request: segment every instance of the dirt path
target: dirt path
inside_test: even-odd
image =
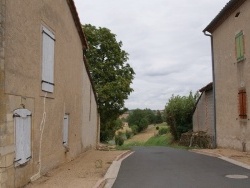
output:
[[[125,151],[102,151],[92,150],[83,154],[75,160],[61,166],[47,173],[47,174],[36,181],[27,185],[25,188],[92,188],[97,182],[100,179],[104,176],[107,170],[117,156],[121,155]]]
[[[147,129],[140,133],[134,136],[130,139],[125,141],[125,145],[126,143],[137,142],[145,142],[150,138],[155,135],[156,135],[157,131],[154,125],[149,125]]]

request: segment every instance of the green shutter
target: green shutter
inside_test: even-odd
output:
[[[244,37],[242,30],[241,32],[237,34],[235,38],[236,52],[236,57],[238,62],[244,60],[244,39],[243,35]]]

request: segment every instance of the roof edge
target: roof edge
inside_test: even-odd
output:
[[[204,87],[199,90],[199,92],[201,92],[208,91],[213,89],[213,82],[211,82]]]
[[[230,0],[219,13],[209,24],[203,31],[203,32],[207,32],[206,31],[210,33],[214,32],[217,28],[217,27],[221,25],[221,23],[225,21],[229,16],[243,4],[246,0]]]
[[[68,4],[73,17],[74,22],[76,27],[81,40],[82,46],[85,51],[88,47],[87,41],[84,33],[83,33],[81,24],[77,11],[74,1],[75,0],[67,0],[67,2]]]
[[[70,9],[73,19],[79,35],[81,42],[83,50],[84,50],[88,49],[88,45],[86,37],[82,29],[82,27],[77,11],[74,1],[75,0],[67,0],[68,5]],[[83,60],[89,79],[90,80],[94,95],[97,104],[98,106],[97,93],[95,89],[93,80],[90,73],[88,63],[87,65],[87,60],[83,52]]]

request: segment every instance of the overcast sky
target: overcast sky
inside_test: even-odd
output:
[[[129,53],[129,59],[128,63],[132,66],[136,74],[132,86],[134,91],[125,102],[127,108],[132,109],[138,108],[163,109],[172,95],[188,95],[190,91],[195,92],[207,84],[212,81],[210,38],[205,36],[202,31],[226,4],[228,0],[149,0],[74,0],[82,24],[91,24],[98,27],[105,27],[111,30],[111,32],[117,35],[118,41],[122,41],[123,45],[122,49]]]

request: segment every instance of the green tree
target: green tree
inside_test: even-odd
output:
[[[156,116],[154,112],[155,111],[150,110],[152,109],[147,109],[147,108],[143,110],[143,112],[145,116],[145,117],[147,120],[149,124],[155,124],[156,120]]]
[[[153,111],[149,109],[143,109],[145,110],[137,109],[132,111],[131,112],[128,117],[127,120],[130,126],[135,125],[138,127],[137,131],[140,132],[144,130],[149,126],[147,125],[154,123],[155,121],[155,115]]]
[[[193,95],[191,91],[189,95],[190,96],[178,96],[180,95],[175,96],[173,95],[169,100],[165,108],[165,112],[167,124],[170,126],[170,131],[174,138],[174,140],[179,140],[182,133],[184,133],[190,130],[192,130],[192,120],[193,110],[195,106],[196,101],[198,97],[198,94]]]
[[[157,109],[156,115],[156,119],[155,123],[159,124],[163,122],[163,120],[161,112],[158,110]]]
[[[128,97],[133,90],[130,86],[134,77],[134,71],[127,62],[128,60],[128,53],[121,49],[123,43],[116,40],[116,35],[112,33],[109,29],[100,27],[98,28],[89,24],[82,26],[87,39],[89,48],[86,52],[86,56],[88,64],[95,87],[98,97],[98,109],[100,113],[101,134],[100,137],[103,142],[113,137],[115,129],[114,128],[115,120],[126,110],[124,106],[124,102]]]

